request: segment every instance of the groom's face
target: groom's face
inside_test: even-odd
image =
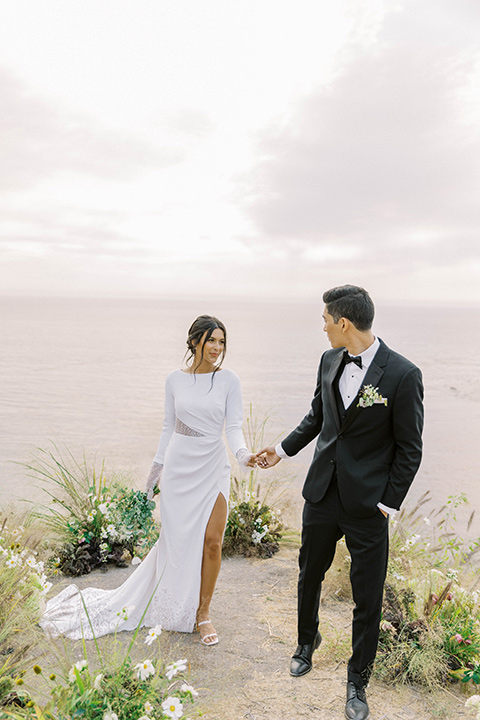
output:
[[[337,348],[344,347],[345,343],[345,337],[342,331],[343,325],[341,317],[337,323],[335,323],[333,317],[328,312],[326,306],[325,307],[322,316],[324,320],[324,333],[325,331],[332,348]]]

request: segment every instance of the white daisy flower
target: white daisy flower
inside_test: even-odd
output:
[[[69,682],[73,682],[76,680],[75,669],[79,672],[86,668],[88,664],[86,660],[85,660],[75,663],[69,671],[68,676]]]
[[[187,659],[182,659],[184,660],[179,660],[167,666],[166,673],[166,677],[170,680],[179,672],[183,672],[187,667]]]
[[[160,625],[156,625],[155,627],[150,629],[146,638],[145,641],[146,644],[151,645],[157,637],[161,634],[162,630],[162,626]]]
[[[162,707],[164,714],[171,718],[177,719],[183,716],[183,706],[179,699],[175,697],[170,696],[162,703]]]
[[[134,669],[137,670],[137,677],[142,680],[144,680],[155,673],[155,668],[150,660],[146,660],[142,663],[136,664]]]
[[[147,701],[144,706],[146,713],[148,714],[152,713],[153,709],[153,708],[152,704],[148,701]]]
[[[181,691],[191,693],[192,696],[198,696],[199,693],[190,685],[184,682],[180,688]]]

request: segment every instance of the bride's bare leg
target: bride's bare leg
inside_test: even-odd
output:
[[[220,568],[223,535],[227,518],[227,506],[224,496],[220,493],[217,498],[205,531],[201,578],[200,598],[197,616],[197,623],[209,620],[210,605]],[[203,625],[199,628],[202,638],[215,632],[213,625],[209,623]],[[207,643],[215,637],[207,638]]]

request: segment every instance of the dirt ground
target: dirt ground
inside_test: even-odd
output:
[[[349,655],[350,629],[352,605],[348,600],[340,601],[330,594],[322,605],[320,627],[324,641],[314,656],[313,670],[303,678],[293,679],[288,672],[290,657],[296,645],[296,605],[297,549],[285,546],[274,558],[267,560],[236,558],[224,560],[212,607],[211,616],[220,637],[219,645],[209,648],[200,643],[198,634],[161,633],[162,655],[167,662],[187,657],[190,665],[189,681],[199,692],[196,703],[185,712],[188,718],[202,717],[208,720],[296,720],[302,719],[336,720],[344,717],[346,662]],[[372,720],[429,720],[440,717],[455,720],[469,716],[464,707],[464,697],[446,689],[432,694],[416,687],[391,687],[372,680],[367,692]],[[77,580],[78,586],[117,587],[133,569],[113,569],[104,574],[96,572]],[[132,654],[136,662],[147,657],[142,633],[137,640]],[[84,657],[80,642],[69,648],[75,661]],[[124,645],[130,641],[132,633],[120,633]],[[108,638],[101,638],[100,645],[108,652]],[[93,643],[87,643],[92,656],[94,652]]]

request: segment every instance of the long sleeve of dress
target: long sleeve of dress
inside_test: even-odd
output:
[[[240,464],[245,464],[245,457],[248,461],[250,455],[245,442],[242,426],[243,424],[243,408],[240,382],[237,376],[233,376],[232,381],[226,399],[225,424],[225,430],[227,441],[231,451],[237,458]]]
[[[165,453],[175,428],[175,408],[173,391],[171,383],[171,379],[168,376],[165,385],[165,401],[164,420],[163,427],[159,442],[158,448],[153,462],[163,466]]]
[[[175,424],[175,411],[173,394],[169,378],[167,378],[165,386],[165,405],[164,422],[158,448],[148,477],[147,478],[145,491],[149,500],[153,499],[154,491],[160,480],[164,462],[164,455],[174,430]]]

